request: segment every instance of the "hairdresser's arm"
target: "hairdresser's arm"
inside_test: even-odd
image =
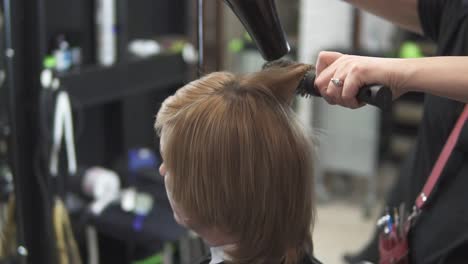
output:
[[[359,88],[367,84],[382,84],[391,88],[394,98],[411,91],[423,92],[456,100],[463,102],[468,103],[468,56],[462,57],[435,57],[416,59],[404,59],[380,58],[345,55],[334,52],[321,52],[317,64],[317,72],[316,85],[320,92],[329,103],[336,104],[351,108],[356,108],[360,106],[355,98]],[[337,87],[331,82],[331,78],[338,78],[344,82],[343,87]]]
[[[412,31],[418,33],[422,33],[418,12],[418,0],[349,0],[343,0],[357,7],[367,11],[384,18],[404,28]],[[419,0],[420,2],[425,0]]]

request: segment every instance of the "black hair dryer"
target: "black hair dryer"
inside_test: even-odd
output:
[[[256,43],[257,46],[264,59],[268,61],[272,61],[280,58],[287,54],[290,50],[290,46],[286,39],[285,33],[283,29],[277,12],[276,5],[274,0],[224,0],[225,3],[232,9]]]
[[[288,43],[278,15],[276,5],[274,0],[224,0],[225,3],[232,9],[256,43],[259,50],[263,57],[267,61],[274,61],[284,56],[290,51],[290,47]],[[392,99],[392,91],[387,87],[374,85],[372,89],[366,88],[360,91],[363,96],[357,97],[362,101],[379,107],[384,109],[391,105]],[[313,87],[313,82],[310,86]]]

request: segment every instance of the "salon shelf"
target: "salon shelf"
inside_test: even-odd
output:
[[[79,71],[73,71],[60,74],[59,77],[62,87],[68,91],[71,97],[79,102],[83,106],[90,106],[109,102],[129,96],[160,89],[167,89],[172,86],[182,84],[186,79],[186,69],[185,64],[181,56],[176,54],[162,54],[150,58],[134,60],[124,63],[118,63],[109,67],[96,66],[85,68]]]
[[[423,107],[421,103],[414,102],[408,101],[400,101],[394,105],[394,117],[395,121],[401,124],[405,124],[415,126],[417,127],[421,121],[423,116]]]
[[[133,226],[136,216],[131,213],[125,212],[121,209],[119,204],[113,204],[107,207],[100,216],[88,215],[90,221],[96,228],[100,232],[120,241],[132,241],[138,244],[153,243],[156,241],[168,241],[172,242],[176,241],[187,234],[187,230],[177,224],[174,218],[172,210],[163,205],[160,204],[159,201],[155,201],[152,211],[145,217],[142,230],[138,231],[134,230]]]

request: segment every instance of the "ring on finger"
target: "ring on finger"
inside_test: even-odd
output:
[[[337,78],[332,78],[331,81],[336,87],[341,87],[339,88],[343,87],[344,83],[341,79]]]

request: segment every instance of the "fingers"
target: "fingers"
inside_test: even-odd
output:
[[[346,72],[342,71],[336,71],[334,76],[330,79],[329,83],[325,93],[326,93],[326,100],[331,104],[335,105],[333,104],[343,105],[342,94],[344,80],[346,79]]]
[[[359,91],[359,89],[365,85],[361,78],[361,73],[355,65],[351,65],[348,71],[348,73],[341,97],[342,97],[343,106],[353,109],[355,109],[363,106],[366,103],[359,102],[356,97]]]
[[[365,104],[359,102],[356,97],[359,91],[359,86],[360,88],[359,82],[357,79],[350,75],[348,75],[345,83],[344,84],[341,96],[341,102],[343,106],[348,108],[355,109],[365,105]]]
[[[337,78],[343,82],[346,77],[346,66],[349,60],[349,56],[342,55],[330,65],[326,68],[321,71],[320,75],[318,75],[315,81],[315,85],[318,89],[321,94],[328,103],[333,105],[342,103],[341,98],[342,85],[337,86],[331,81],[333,78]]]
[[[365,79],[367,73],[363,71],[366,60],[362,57],[339,54],[339,53],[322,52],[319,61],[321,64],[316,77],[315,84],[320,93],[328,103],[334,105],[336,104],[353,109],[361,107],[366,104],[359,102],[356,98],[360,88],[366,84]],[[332,82],[332,78],[341,81],[338,85]],[[325,64],[327,66],[323,68]]]
[[[330,65],[342,56],[344,55],[342,53],[334,52],[323,51],[321,52],[320,52],[316,62],[316,75],[319,76],[324,69],[328,68],[329,64]]]

